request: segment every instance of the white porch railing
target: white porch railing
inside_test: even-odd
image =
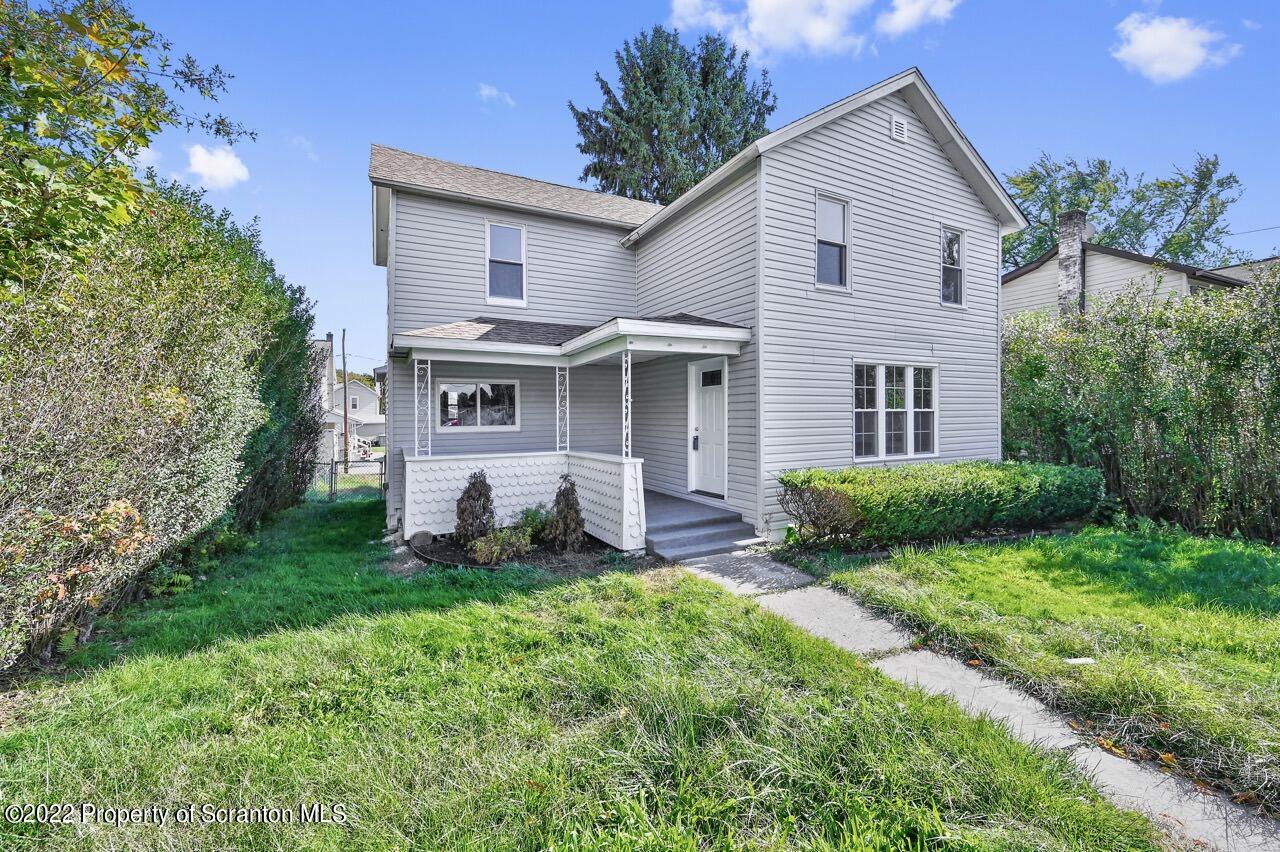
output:
[[[420,531],[441,534],[453,532],[456,520],[456,503],[473,471],[484,469],[491,486],[498,523],[507,524],[521,510],[539,503],[552,504],[562,474],[569,473],[576,483],[587,532],[610,545],[626,551],[643,549],[645,533],[642,459],[571,451],[418,456],[405,457],[403,533],[406,538]]]

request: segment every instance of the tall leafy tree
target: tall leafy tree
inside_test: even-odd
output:
[[[83,260],[97,240],[129,220],[144,191],[129,161],[166,127],[198,128],[231,143],[250,132],[220,114],[190,112],[186,102],[217,99],[230,76],[218,66],[202,67],[189,55],[176,56],[170,43],[136,18],[123,0],[0,0],[0,282],[12,290],[51,262]]]
[[[619,74],[617,91],[598,71],[595,77],[604,101],[599,109],[581,109],[569,102],[581,139],[578,149],[590,158],[579,179],[594,180],[600,190],[640,200],[668,204],[745,147],[768,132],[765,121],[777,108],[767,69],[753,79],[748,66],[748,56],[719,35],[704,35],[693,49],[682,43],[678,32],[657,26],[627,42],[614,54]]]
[[[1059,213],[1073,209],[1084,210],[1098,231],[1091,241],[1171,261],[1205,267],[1224,265],[1235,258],[1224,242],[1229,230],[1223,218],[1230,205],[1240,197],[1240,180],[1232,173],[1222,171],[1218,157],[1199,155],[1191,169],[1176,168],[1170,177],[1149,178],[1142,174],[1132,175],[1105,159],[1057,160],[1044,153],[1030,167],[1006,176],[1006,186],[1030,221],[1029,227],[1004,239],[1004,265],[1007,270],[1025,264],[1056,245],[1056,224]]]

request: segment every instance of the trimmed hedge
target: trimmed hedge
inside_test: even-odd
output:
[[[835,470],[813,469],[788,471],[779,476],[783,508],[796,522],[800,536],[811,539],[839,539],[864,544],[887,545],[952,538],[993,529],[1020,530],[1087,518],[1097,510],[1104,497],[1103,476],[1094,469],[1035,463],[970,461],[953,463],[925,463],[886,467],[858,467]],[[832,521],[831,506],[843,506],[842,521]]]

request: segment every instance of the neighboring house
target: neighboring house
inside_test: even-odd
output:
[[[1083,211],[1074,210],[1061,214],[1058,224],[1058,244],[1034,260],[1004,275],[1002,281],[1002,314],[1007,315],[1068,305],[1076,309],[1088,307],[1089,301],[1116,295],[1134,286],[1143,288],[1153,296],[1187,296],[1205,288],[1237,287],[1244,283],[1244,272],[1228,273],[1238,267],[1229,267],[1222,270],[1206,270],[1089,242],[1094,233]]]
[[[1280,255],[1216,268],[1212,271],[1217,274],[1232,278],[1246,284],[1252,283],[1257,280],[1258,276],[1265,274],[1280,264]]]
[[[385,424],[385,415],[379,411],[380,397],[377,391],[360,380],[352,379],[344,383],[339,383],[336,387],[332,402],[331,408],[340,422],[345,408],[352,434],[366,440],[375,445],[384,443],[386,431]]]
[[[574,477],[590,533],[615,546],[679,558],[731,547],[756,533],[778,536],[789,522],[778,503],[777,474],[789,468],[1000,457],[998,298],[1001,237],[1027,222],[917,70],[910,69],[760,138],[666,208],[373,146],[369,174],[374,190],[373,259],[387,268],[390,352],[387,400],[389,453],[388,525],[404,534],[451,532],[458,495],[472,470],[486,469],[502,523],[526,506],[551,500],[562,473]]]

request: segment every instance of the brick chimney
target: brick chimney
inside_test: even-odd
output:
[[[1085,302],[1085,271],[1083,242],[1089,237],[1086,215],[1082,210],[1070,210],[1060,214],[1058,221],[1058,303],[1060,313],[1083,311]]]

